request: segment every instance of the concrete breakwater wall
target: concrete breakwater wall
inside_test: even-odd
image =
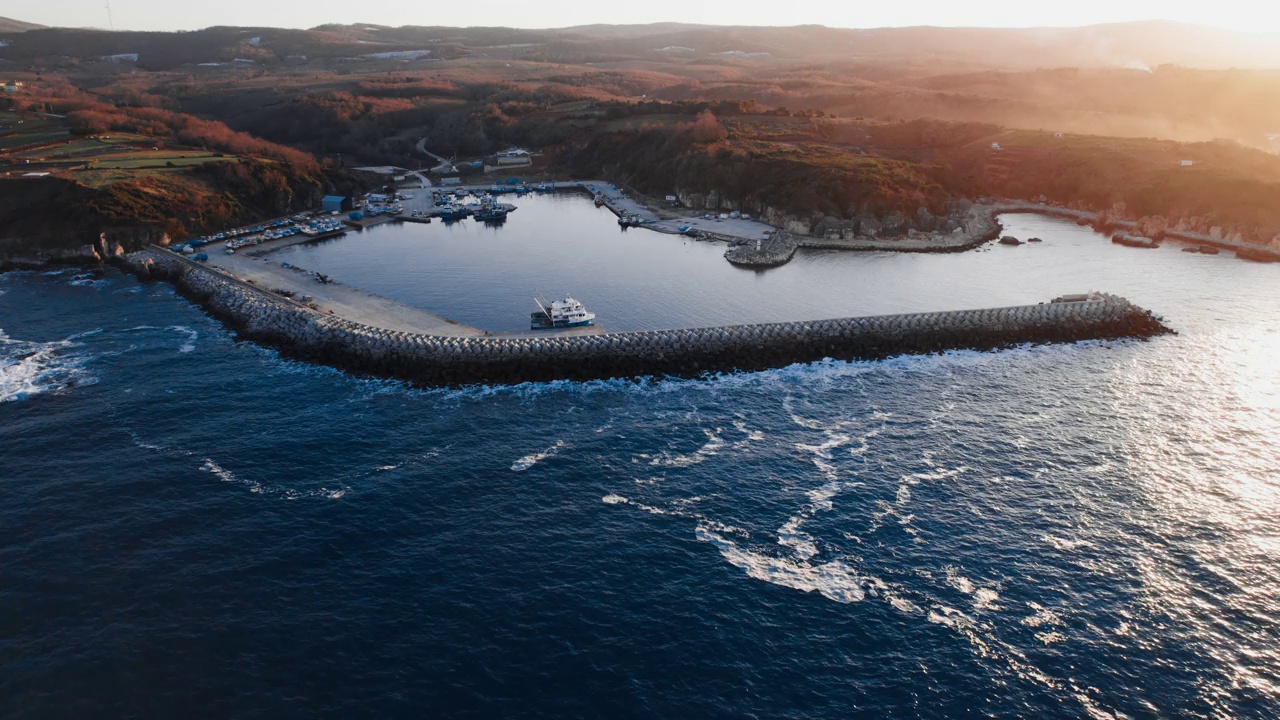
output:
[[[1151,336],[1168,332],[1158,318],[1123,299],[1104,294],[1086,300],[1007,308],[691,329],[614,333],[590,336],[453,337],[405,333],[376,328],[314,311],[157,248],[132,254],[123,260],[124,266],[145,279],[166,279],[246,338],[277,348],[286,355],[359,373],[402,379],[430,386],[664,375],[693,376],[708,372],[763,369],[823,359],[877,359],[900,354],[937,352],[952,349],[994,349],[1017,344]]]

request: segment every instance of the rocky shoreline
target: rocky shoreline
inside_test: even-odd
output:
[[[951,253],[967,251],[997,239],[1003,229],[992,206],[964,202],[953,203],[953,213],[940,227],[947,228],[925,232],[909,228],[903,235],[860,235],[863,230],[876,233],[897,232],[901,225],[872,223],[868,220],[842,221],[821,236],[798,236],[783,230],[762,243],[759,251],[750,243],[730,248],[724,255],[731,264],[745,267],[766,268],[784,265],[793,258],[798,249],[821,250],[900,252],[909,253]],[[927,214],[929,224],[938,226],[937,218]]]

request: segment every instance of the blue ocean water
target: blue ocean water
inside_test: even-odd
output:
[[[714,322],[734,307],[755,320],[777,301],[796,317],[1043,300],[1058,292],[1098,289],[1121,293],[1160,313],[1180,334],[1156,339],[900,358],[874,363],[825,362],[703,380],[606,381],[431,391],[289,361],[232,335],[163,284],[145,285],[113,272],[98,280],[69,271],[0,276],[0,717],[796,717],[1276,717],[1280,703],[1280,267],[1176,252],[1117,248],[1071,224],[1015,215],[1007,230],[1046,238],[1043,247],[997,248],[969,255],[811,255],[773,274],[708,265],[699,280],[708,305],[665,304],[614,319],[619,327]],[[469,296],[478,324],[505,318],[508,305],[460,260],[458,275],[423,268],[440,294]],[[639,287],[648,266],[633,259],[609,267],[618,288]],[[595,271],[565,276],[564,284],[587,287]],[[751,303],[734,296],[744,277],[754,289]]]

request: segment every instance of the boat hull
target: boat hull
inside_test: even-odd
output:
[[[535,312],[530,315],[530,330],[548,330],[594,326],[593,320],[588,320],[577,322],[564,322],[556,323],[550,320],[545,314]]]

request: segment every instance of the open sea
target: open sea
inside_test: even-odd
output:
[[[1029,718],[1280,718],[1280,267],[1177,251],[1122,248],[1077,225],[1025,214],[1006,217],[1006,232],[1046,242],[952,255],[801,253],[789,266],[760,273],[731,268],[720,246],[630,229],[580,199],[526,198],[504,227],[389,225],[276,257],[491,330],[521,329],[534,291],[574,294],[614,330],[1020,304],[1093,289],[1121,294],[1161,315],[1178,334],[1145,341],[1098,342],[850,363],[832,361],[696,380],[653,379],[424,390],[281,359],[275,352],[241,341],[163,284],[143,284],[111,270],[100,280],[73,270],[0,274],[0,718]]]

